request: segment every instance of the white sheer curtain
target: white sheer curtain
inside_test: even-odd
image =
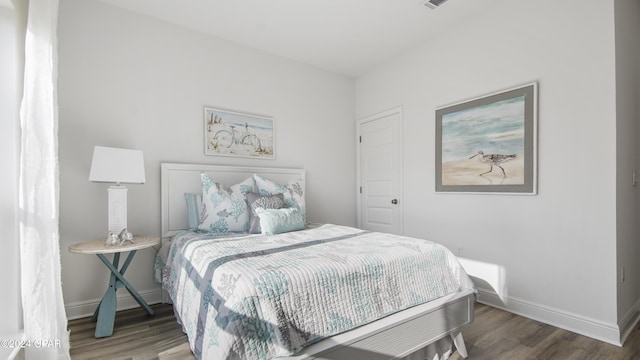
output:
[[[62,292],[59,238],[59,185],[57,127],[58,120],[57,97],[57,32],[58,0],[29,0],[25,53],[24,90],[20,112],[21,128],[20,188],[19,192],[22,301],[26,345],[25,350],[26,359],[69,359],[69,336]]]

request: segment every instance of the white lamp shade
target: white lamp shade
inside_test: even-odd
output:
[[[144,167],[143,152],[139,150],[95,146],[94,149],[89,178],[90,181],[95,182],[126,183],[139,184],[146,183]]]

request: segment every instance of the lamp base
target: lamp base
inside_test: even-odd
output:
[[[127,227],[127,190],[126,186],[115,185],[108,187],[108,232],[117,234]]]

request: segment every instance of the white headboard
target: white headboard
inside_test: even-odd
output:
[[[275,182],[284,184],[292,180],[305,179],[305,170],[290,168],[271,168],[191,164],[161,163],[161,231],[163,237],[169,237],[181,230],[188,229],[188,220],[184,193],[202,193],[201,172],[207,172],[214,181],[230,186],[240,182],[254,174],[258,174]]]

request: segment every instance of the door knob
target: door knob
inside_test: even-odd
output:
[[[391,203],[395,205],[398,204],[398,200],[397,199],[393,199],[392,198]]]

